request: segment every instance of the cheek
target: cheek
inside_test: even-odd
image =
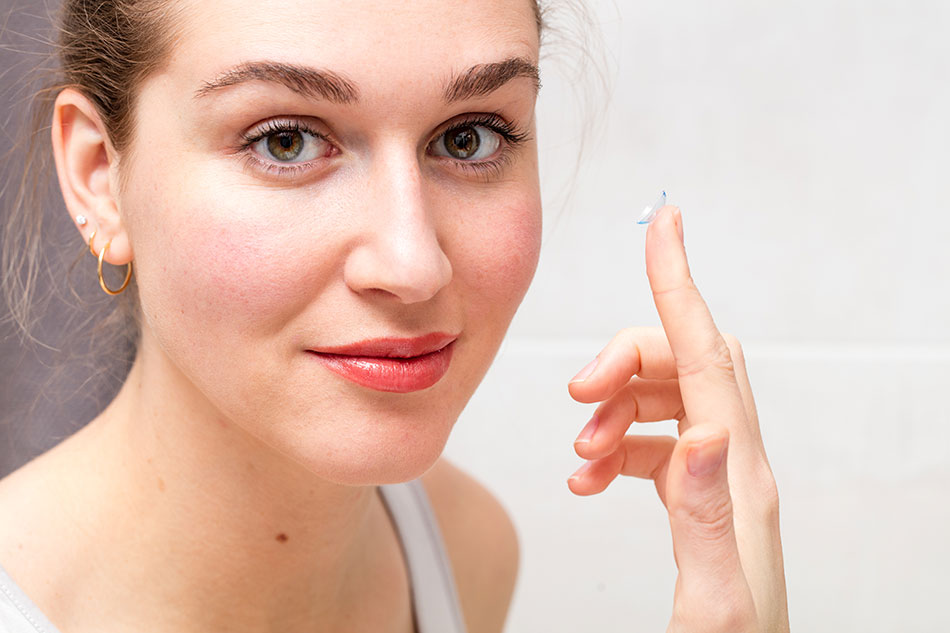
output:
[[[276,308],[291,303],[298,287],[294,282],[292,267],[286,264],[292,259],[281,255],[279,242],[253,225],[243,225],[239,222],[216,222],[212,220],[194,228],[195,237],[188,246],[195,272],[195,280],[179,290],[188,295],[195,306],[207,306],[214,302],[214,312],[225,315],[229,321],[240,323],[250,320],[257,322],[275,316]]]
[[[541,240],[541,217],[540,202],[533,197],[508,203],[500,212],[489,215],[486,221],[466,231],[466,236],[460,250],[461,270],[455,271],[475,300],[470,307],[473,313],[495,322],[503,317],[505,326],[520,303],[532,279],[537,266]]]
[[[213,206],[194,202],[167,209],[162,223],[150,222],[146,233],[134,241],[144,316],[159,330],[177,329],[176,338],[191,332],[207,341],[219,326],[226,327],[232,335],[261,336],[275,331],[306,304],[326,276],[318,260],[301,251],[308,242],[298,236],[284,235],[280,227],[268,226],[259,221],[243,220],[237,208],[233,214],[219,201]],[[309,262],[308,266],[300,267],[301,260]]]

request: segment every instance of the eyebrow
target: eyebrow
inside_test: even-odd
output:
[[[318,98],[339,104],[351,104],[359,101],[359,91],[353,83],[331,71],[296,65],[269,61],[246,62],[203,84],[195,93],[195,98],[201,98],[228,87],[248,82],[259,81],[278,83],[297,93],[309,98]],[[531,79],[536,93],[541,87],[539,69],[535,64],[524,58],[511,58],[498,62],[476,65],[450,80],[443,91],[443,100],[449,104],[490,94],[512,80],[522,77]]]
[[[339,104],[348,104],[358,101],[359,93],[355,86],[344,78],[332,72],[297,65],[266,61],[244,63],[220,75],[213,80],[205,83],[196,93],[195,97],[200,98],[227,87],[253,81],[261,81],[278,83],[297,93],[310,98],[320,98]]]
[[[537,66],[525,58],[511,58],[500,62],[477,65],[469,69],[450,82],[445,89],[443,97],[447,104],[487,95],[495,91],[513,79],[524,77],[532,80],[536,93],[541,87],[539,70]]]

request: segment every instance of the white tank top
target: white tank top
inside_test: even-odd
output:
[[[445,551],[441,534],[422,484],[416,480],[405,483],[379,486],[379,491],[396,528],[408,566],[416,633],[466,633],[449,560]],[[61,633],[57,629],[13,580],[0,565],[0,633]]]

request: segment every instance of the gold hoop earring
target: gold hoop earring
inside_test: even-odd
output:
[[[98,229],[94,229],[88,241],[88,245],[90,252],[94,257],[99,256],[95,252],[93,248],[93,243]]]
[[[116,290],[109,289],[104,280],[102,272],[103,263],[105,254],[111,244],[111,239],[104,246],[98,255],[98,278],[100,286],[107,294],[115,296],[123,292],[129,284],[132,274],[132,262],[130,261],[127,265],[127,271],[125,279],[121,287]]]

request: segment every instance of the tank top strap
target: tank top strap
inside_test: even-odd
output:
[[[416,633],[466,633],[451,567],[444,545],[442,536],[424,487],[418,479],[404,483],[379,486],[379,492],[390,515],[400,540],[408,568],[416,625]]]
[[[58,629],[54,626],[14,581],[0,564],[0,630],[4,633],[59,633]]]

